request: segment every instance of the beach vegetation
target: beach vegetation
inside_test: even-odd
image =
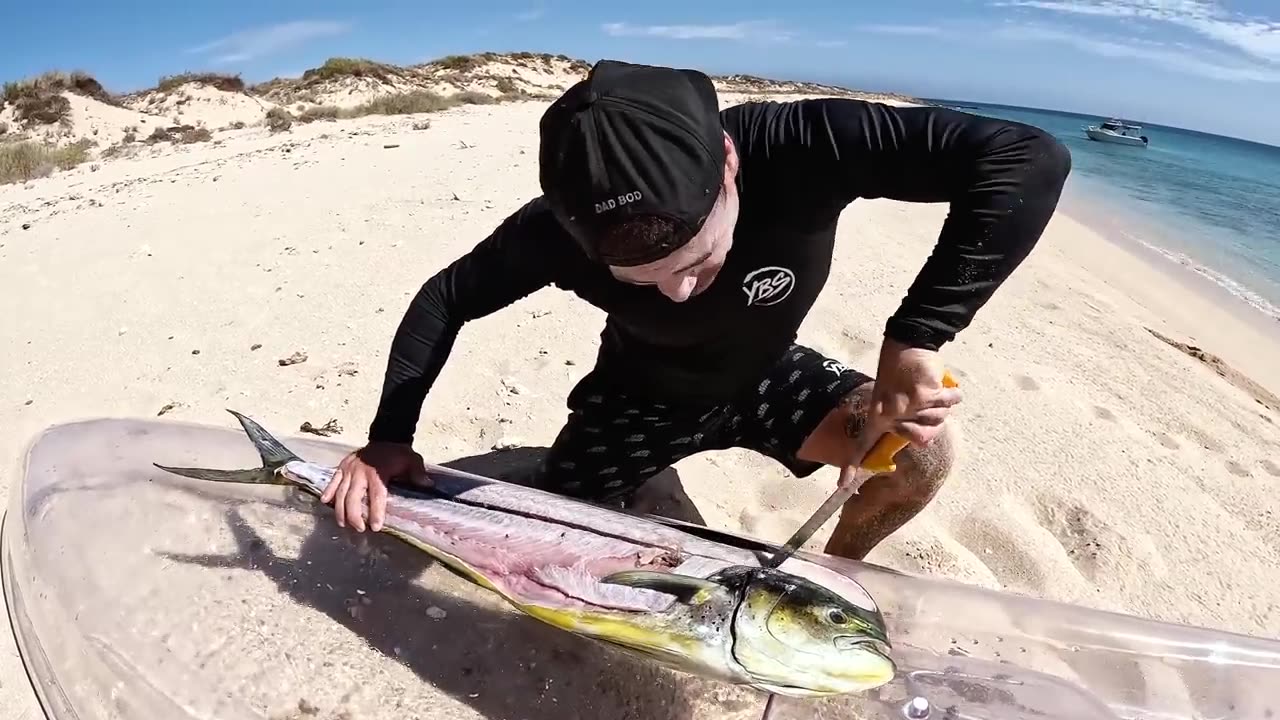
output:
[[[304,71],[302,78],[303,84],[309,84],[320,81],[344,77],[366,77],[386,81],[403,75],[403,70],[395,66],[362,58],[336,57],[330,57],[321,66]]]
[[[50,143],[27,141],[0,143],[0,184],[23,182],[48,176],[56,170],[69,170],[89,159],[89,150],[96,143],[86,138],[64,146],[57,146]]]
[[[455,54],[445,56],[428,63],[447,70],[460,73],[475,70],[486,62],[487,58],[474,55],[459,55]]]
[[[293,124],[294,118],[286,109],[279,107],[272,107],[266,114],[263,122],[270,131],[274,133],[289,130]]]
[[[4,83],[0,105],[9,105],[13,107],[14,118],[25,127],[69,122],[71,104],[64,94],[70,92],[115,104],[114,100],[97,81],[86,73],[77,71],[73,72],[50,71],[31,78]]]
[[[185,144],[189,144],[201,142],[207,142],[212,140],[212,133],[207,127],[201,126],[193,127],[187,126],[178,131],[176,139],[178,143]]]
[[[65,124],[70,122],[71,103],[62,93],[33,93],[19,96],[12,104],[14,109],[14,117],[26,127],[59,123]]]
[[[323,120],[329,121],[337,119],[342,116],[342,109],[336,106],[328,105],[317,105],[305,109],[297,116],[297,120],[302,123],[306,123]]]
[[[134,139],[127,136],[120,143],[114,144],[102,150],[99,157],[104,160],[127,158],[135,156],[140,150],[142,146],[134,143]]]
[[[498,102],[498,98],[476,90],[463,90],[453,95],[452,98],[456,104],[471,105],[484,105],[495,104]]]
[[[80,71],[65,72],[61,71],[49,71],[34,77],[16,81],[5,82],[1,96],[4,103],[16,105],[21,99],[59,94],[69,92],[110,104],[119,105],[118,100],[113,96],[94,78],[86,72]]]
[[[451,97],[425,90],[416,90],[411,92],[381,95],[347,111],[344,115],[348,117],[356,117],[375,114],[390,115],[429,113],[445,110],[459,103]]]
[[[162,92],[169,92],[187,84],[203,84],[227,92],[242,93],[246,91],[246,85],[239,75],[232,75],[207,72],[198,73],[186,72],[179,74],[160,77],[156,89]]]
[[[156,127],[145,142],[149,144],[155,144],[161,142],[167,142],[177,144],[188,144],[212,140],[212,133],[206,126],[178,125],[167,127]]]

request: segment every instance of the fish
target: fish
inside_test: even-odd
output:
[[[428,483],[390,482],[382,531],[424,552],[460,576],[500,596],[512,607],[539,621],[684,673],[790,697],[809,698],[865,692],[888,683],[898,674],[884,617],[871,595],[857,581],[822,565],[793,556],[776,568],[765,567],[762,552],[716,540],[641,515],[428,463]],[[319,500],[337,468],[305,461],[248,416],[229,409],[255,447],[263,464],[256,468],[225,470],[152,464],[169,474],[205,481],[291,486]]]

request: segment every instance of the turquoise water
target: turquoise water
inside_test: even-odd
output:
[[[1108,119],[1071,113],[951,100],[931,100],[963,111],[1026,122],[1052,133],[1072,150],[1073,168],[1063,202],[1064,210],[1079,209],[1079,219],[1110,235],[1124,235],[1197,272],[1260,311],[1280,321],[1280,148],[1246,141],[1138,121],[1150,142],[1147,149],[1090,141],[1082,127]]]

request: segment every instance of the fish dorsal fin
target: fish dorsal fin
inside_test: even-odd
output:
[[[238,421],[252,442],[259,454],[265,468],[274,469],[300,458],[285,446],[254,420],[234,410],[227,409]]]
[[[700,604],[710,598],[713,592],[723,586],[706,579],[674,573],[643,570],[630,570],[611,574],[600,579],[605,583],[652,590],[672,595],[678,598],[680,602],[692,605]]]

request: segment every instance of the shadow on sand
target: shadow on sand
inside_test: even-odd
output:
[[[716,718],[763,707],[760,694],[674,673],[596,642],[555,629],[515,611],[495,596],[456,576],[421,552],[384,533],[357,533],[334,525],[330,508],[305,500],[297,510],[316,514],[316,528],[305,538],[296,559],[277,557],[235,506],[225,515],[239,550],[229,555],[168,555],[172,560],[208,567],[240,569],[262,573],[297,602],[322,612],[388,657],[410,668],[424,681],[493,720],[654,719],[698,718],[698,706]],[[463,458],[447,466],[513,482],[542,455],[537,447]],[[680,488],[678,475],[669,470],[646,486],[641,503],[645,512],[681,514],[677,519],[701,523],[697,511]]]

